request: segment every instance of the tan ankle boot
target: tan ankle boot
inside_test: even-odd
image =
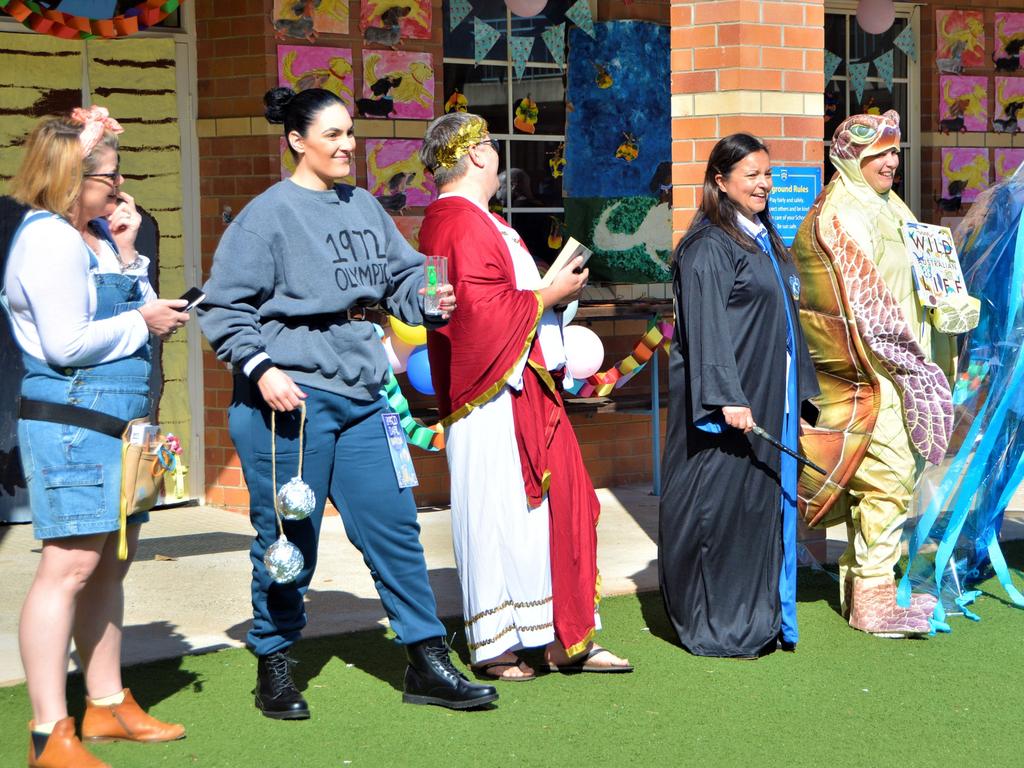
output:
[[[37,755],[31,733],[34,728],[34,722],[29,723],[30,735],[28,757],[28,768],[110,768],[110,766],[89,753],[79,740],[75,733],[75,726],[73,717],[66,717],[58,722],[49,736],[44,749]]]
[[[185,727],[179,724],[164,723],[148,715],[135,701],[129,689],[125,688],[125,700],[120,704],[104,706],[97,705],[87,698],[87,704],[82,726],[82,736],[85,741],[101,741],[122,740],[140,742],[162,742],[180,739],[185,736]]]
[[[901,608],[897,605],[895,597],[895,587],[892,582],[877,584],[868,588],[861,579],[853,579],[852,604],[849,617],[849,625],[854,628],[880,637],[899,638],[910,636],[927,635],[931,628],[928,619],[918,608]]]

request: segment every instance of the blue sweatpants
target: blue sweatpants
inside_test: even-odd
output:
[[[398,488],[380,414],[388,409],[384,399],[365,404],[336,394],[307,387],[307,420],[305,426],[302,478],[315,492],[317,504],[312,516],[300,521],[284,521],[285,536],[302,551],[306,566],[294,582],[279,585],[271,579],[263,563],[264,551],[279,537],[273,503],[270,413],[256,387],[243,377],[235,377],[233,401],[229,409],[229,426],[250,494],[250,518],[256,534],[251,545],[253,625],[247,637],[248,647],[259,656],[285,649],[297,640],[307,621],[303,601],[314,571],[325,499],[329,498],[340,512],[348,538],[362,554],[399,642],[405,645],[446,634],[436,615],[435,599],[429,583],[412,491]],[[277,488],[297,474],[300,410],[277,415]]]

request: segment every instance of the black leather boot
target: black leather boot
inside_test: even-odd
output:
[[[498,694],[494,686],[473,684],[455,668],[450,659],[450,650],[442,637],[429,639],[407,646],[409,661],[405,676],[403,702],[415,704],[432,704],[460,710],[479,707],[497,700]]]
[[[307,703],[293,682],[290,667],[296,662],[281,651],[258,657],[258,675],[255,693],[255,704],[265,717],[279,720],[306,719],[310,717]]]

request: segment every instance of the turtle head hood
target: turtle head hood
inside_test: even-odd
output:
[[[869,186],[862,173],[860,164],[863,159],[881,154],[893,148],[899,148],[901,137],[898,112],[890,110],[881,115],[864,114],[854,115],[843,121],[835,131],[830,151],[830,159],[853,193],[860,197],[866,193],[876,199],[880,197],[886,198],[889,193],[881,196]]]

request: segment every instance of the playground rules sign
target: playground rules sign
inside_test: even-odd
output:
[[[822,188],[822,168],[777,166],[772,169],[773,177],[773,187],[770,197],[771,217],[779,233],[787,247],[791,246],[799,227]]]

